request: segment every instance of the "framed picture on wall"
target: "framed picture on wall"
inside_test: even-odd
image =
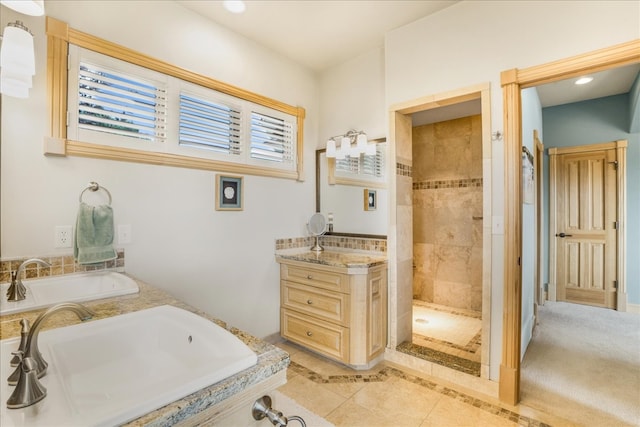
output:
[[[376,210],[377,206],[377,195],[376,190],[364,189],[364,210],[367,211],[371,211]]]
[[[237,176],[216,175],[216,203],[215,210],[225,210],[236,211],[243,210],[243,177]]]

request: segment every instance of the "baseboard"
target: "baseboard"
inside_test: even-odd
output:
[[[640,314],[640,304],[633,304],[627,303],[627,309],[626,311],[631,313]]]
[[[261,339],[266,342],[274,345],[284,341],[279,332],[277,332],[264,337]]]

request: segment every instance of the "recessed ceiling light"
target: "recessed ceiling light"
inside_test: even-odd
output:
[[[241,0],[226,0],[222,2],[224,6],[228,11],[238,14],[244,12],[246,8],[245,2]]]
[[[593,79],[593,77],[583,77],[577,80],[576,80],[575,84],[577,85],[581,85],[586,84],[592,81]]]

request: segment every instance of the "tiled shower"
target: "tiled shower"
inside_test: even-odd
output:
[[[447,121],[413,127],[413,248],[414,262],[413,299],[425,302],[481,312],[482,308],[483,226],[482,133],[481,115],[476,115]]]

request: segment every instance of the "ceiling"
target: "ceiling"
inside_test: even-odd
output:
[[[241,14],[234,14],[223,8],[222,1],[200,0],[175,0],[181,5],[223,26],[291,59],[316,72],[320,72],[374,49],[384,46],[384,37],[387,32],[439,11],[454,4],[459,1],[354,0],[350,1],[288,0],[246,0],[246,11]]]
[[[334,0],[246,0],[246,12],[235,15],[224,8],[221,1],[203,0],[174,0],[179,4],[306,67],[315,72],[319,73],[375,48],[383,47],[385,34],[390,31],[451,6],[458,1],[372,0]],[[594,74],[594,81],[581,87],[574,84],[575,78],[536,87],[543,107],[554,106],[613,95],[627,93],[640,69],[640,63]],[[444,107],[430,112],[439,118],[446,116],[453,118],[471,114],[478,114],[480,110],[479,103],[466,103],[465,105]],[[435,120],[426,113],[419,121]]]

